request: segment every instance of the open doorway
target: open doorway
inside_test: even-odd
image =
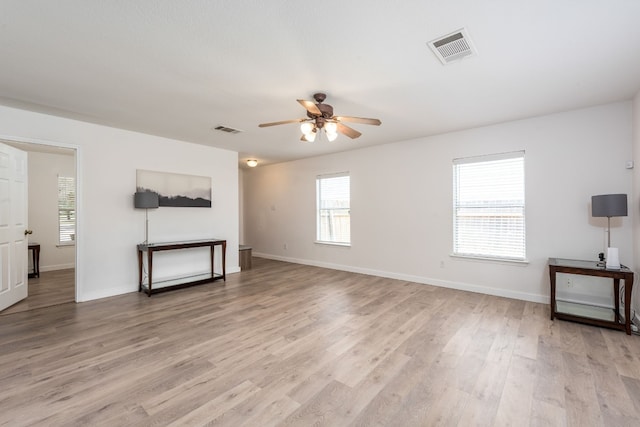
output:
[[[29,235],[29,247],[37,247],[40,259],[34,259],[33,249],[29,251],[27,260],[29,269],[28,290],[27,298],[2,311],[0,315],[9,314],[76,301],[76,248],[75,244],[76,228],[76,155],[76,149],[42,144],[2,140],[1,142],[27,152],[28,176],[28,228],[32,234]]]

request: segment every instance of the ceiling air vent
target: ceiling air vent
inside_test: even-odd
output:
[[[232,128],[220,125],[213,128],[215,130],[216,130],[228,133],[235,134],[242,132],[243,131]]]
[[[434,53],[443,64],[451,63],[466,57],[475,56],[476,52],[467,32],[466,29],[463,28],[445,36],[429,42],[428,44]]]

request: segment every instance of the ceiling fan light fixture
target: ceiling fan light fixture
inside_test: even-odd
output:
[[[306,135],[312,132],[314,127],[313,123],[306,121],[308,122],[303,122],[300,127],[302,133]]]
[[[337,132],[337,123],[333,122],[329,122],[325,123],[324,127],[327,134],[331,134],[329,133],[336,134]]]
[[[296,123],[300,124],[300,129],[302,133],[301,141],[306,142],[313,142],[316,138],[318,132],[324,129],[327,141],[332,141],[336,140],[338,133],[342,134],[352,139],[356,139],[362,135],[360,132],[344,124],[343,122],[349,122],[379,126],[382,122],[378,119],[348,116],[335,116],[331,105],[323,103],[326,97],[325,93],[317,93],[312,96],[316,102],[299,99],[297,100],[306,111],[307,118],[285,120],[276,122],[262,123],[257,126],[262,127],[267,127],[297,122]]]
[[[303,134],[303,140],[307,142],[314,142],[314,141],[316,137],[316,133],[312,131],[306,134]]]

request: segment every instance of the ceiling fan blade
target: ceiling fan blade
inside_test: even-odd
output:
[[[381,125],[381,121],[379,119],[365,118],[356,117],[344,116],[338,116],[333,118],[339,121],[341,121],[365,124],[374,125]]]
[[[297,101],[310,113],[314,115],[320,116],[323,114],[322,113],[316,105],[316,104],[310,101],[302,100],[298,99]]]
[[[361,133],[356,130],[338,122],[337,125],[337,131],[353,139],[355,139],[362,135],[361,134]]]
[[[259,124],[258,126],[261,127],[267,127],[272,126],[285,124],[292,123],[299,123],[306,120],[307,119],[291,119],[293,120],[288,120],[275,122]]]

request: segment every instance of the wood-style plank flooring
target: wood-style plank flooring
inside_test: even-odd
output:
[[[550,322],[548,306],[358,274],[253,258],[254,269],[229,276],[225,285],[221,282],[151,296],[135,293],[79,304],[72,303],[0,316],[0,426],[94,426],[433,426],[640,426],[640,336],[562,321]]]
[[[66,303],[75,301],[75,268],[44,272],[40,272],[39,278],[28,278],[28,296],[27,298],[0,312],[0,315],[4,315]]]

